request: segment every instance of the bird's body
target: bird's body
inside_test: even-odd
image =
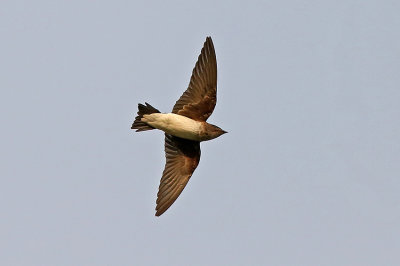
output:
[[[168,134],[178,137],[190,140],[199,141],[205,141],[210,140],[217,137],[222,135],[218,133],[227,133],[224,131],[220,131],[216,127],[216,134],[212,134],[213,130],[216,126],[213,125],[206,122],[202,122],[194,120],[190,118],[172,113],[151,113],[153,114],[143,115],[141,121],[145,122],[152,127],[163,131]]]
[[[149,125],[155,128],[163,131],[168,134],[178,137],[191,140],[197,141],[201,141],[201,134],[204,127],[202,122],[196,121],[187,117],[171,113],[164,114],[162,113],[154,113],[152,114],[144,115],[141,121],[145,122]]]
[[[157,196],[156,216],[163,214],[174,202],[183,190],[197,166],[200,160],[200,142],[210,140],[218,137],[227,132],[216,126],[208,123],[206,121],[212,113],[216,104],[217,78],[217,67],[215,51],[211,38],[207,37],[200,55],[193,71],[189,85],[187,89],[175,104],[172,113],[162,113],[158,110],[147,103],[138,105],[138,114],[131,128],[137,131],[143,131],[155,129],[161,130],[165,132],[165,143],[166,163],[160,183],[159,190]]]

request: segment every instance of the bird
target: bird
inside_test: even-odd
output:
[[[138,103],[138,111],[131,128],[138,132],[156,129],[161,130],[165,132],[165,145],[164,145],[166,161],[165,166],[160,183],[157,195],[155,216],[160,216],[175,202],[185,187],[199,163],[201,153],[200,146],[200,142],[217,138],[227,132],[215,125],[206,122],[212,113],[215,107],[217,99],[217,64],[214,46],[211,37],[206,37],[203,47],[193,70],[188,88],[176,102],[171,113],[162,113],[148,103],[142,104]]]

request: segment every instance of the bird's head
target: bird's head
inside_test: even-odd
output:
[[[218,137],[228,132],[221,129],[221,128],[212,124],[207,123],[205,129],[205,140],[210,140]]]

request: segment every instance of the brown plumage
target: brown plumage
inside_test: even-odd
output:
[[[217,65],[214,47],[211,37],[207,37],[196,64],[192,72],[191,80],[187,89],[176,103],[172,112],[181,115],[191,118],[198,121],[206,121],[213,111],[216,105],[217,79]]]
[[[157,197],[156,216],[159,216],[167,210],[179,196],[190,179],[200,160],[200,142],[179,138],[165,133],[165,143],[166,163],[160,183],[159,190]]]
[[[206,121],[212,113],[216,104],[217,80],[217,65],[214,47],[211,37],[207,37],[192,73],[191,79],[187,89],[173,107],[172,114],[162,114],[156,109],[147,103],[145,105],[139,104],[139,109],[138,114],[131,128],[140,131],[150,130],[156,128],[160,129],[166,132],[176,132],[177,136],[168,133],[165,134],[165,147],[166,161],[157,196],[156,216],[163,214],[175,201],[181,193],[198,165],[200,158],[200,141],[210,140],[219,136],[227,132],[214,125],[207,123]],[[178,136],[186,136],[184,138]]]
[[[138,112],[133,124],[132,125],[131,129],[136,129],[137,132],[143,131],[150,130],[154,129],[154,127],[150,126],[146,123],[141,121],[141,120],[145,114],[160,113],[160,111],[153,107],[149,104],[146,101],[145,105],[141,104],[138,104]]]

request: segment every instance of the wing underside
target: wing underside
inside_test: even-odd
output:
[[[198,121],[206,121],[213,111],[216,104],[217,82],[217,65],[215,51],[211,37],[207,37],[192,73],[191,79],[187,89],[175,104],[172,112],[181,115],[191,118]]]
[[[184,139],[167,134],[165,134],[165,143],[166,163],[160,183],[159,190],[157,196],[156,216],[159,216],[165,212],[175,201],[179,196],[188,182],[199,162],[200,158],[200,142]]]

